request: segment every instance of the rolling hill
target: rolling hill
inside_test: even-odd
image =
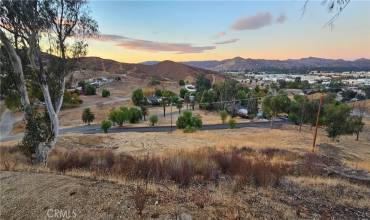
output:
[[[144,78],[152,78],[150,77],[161,79],[178,80],[188,78],[192,78],[200,74],[203,74],[209,77],[216,76],[217,73],[213,71],[191,66],[181,63],[174,62],[168,60],[160,62],[157,62],[151,65],[142,64],[124,63],[118,62],[113,60],[98,58],[100,57],[84,57],[79,59],[77,65],[77,69],[83,70],[94,71],[101,71],[109,73],[120,74],[127,74],[135,77]]]

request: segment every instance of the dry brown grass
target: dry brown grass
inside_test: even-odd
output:
[[[83,149],[65,150],[60,148],[54,150],[49,154],[48,161],[48,167],[52,170],[64,173],[73,170],[84,170],[89,171],[94,175],[108,175],[119,176],[130,179],[140,179],[146,182],[152,182],[173,181],[181,187],[187,187],[191,184],[197,183],[206,184],[210,182],[218,183],[222,174],[237,179],[239,185],[244,185],[251,182],[257,186],[275,186],[279,184],[281,177],[293,171],[292,166],[284,163],[271,162],[272,155],[268,156],[253,151],[236,149],[227,151],[204,150],[181,152],[177,151],[165,156],[130,156],[122,153],[118,154],[114,154],[111,150],[98,149],[90,150]],[[255,157],[251,157],[253,153]]]
[[[28,166],[30,166],[30,162],[28,158],[23,155],[15,146],[4,146],[0,147],[0,170],[8,171],[21,170],[25,169]]]

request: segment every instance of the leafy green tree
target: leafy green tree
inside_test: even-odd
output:
[[[119,124],[117,125],[122,126],[125,121],[126,123],[129,119],[129,115],[128,111],[130,111],[125,107],[119,107],[121,108],[116,108],[112,110],[109,114],[109,120],[113,122],[114,123]]]
[[[112,122],[109,120],[103,120],[101,123],[101,129],[105,132],[103,133],[108,133],[108,131],[111,127],[112,126]]]
[[[209,110],[213,109],[213,102],[217,101],[216,100],[216,93],[212,90],[204,90],[201,97],[199,106],[200,108]],[[198,94],[200,94],[199,92]]]
[[[305,108],[307,105],[308,101],[307,97],[300,95],[295,95],[293,101],[291,101],[289,109],[288,119],[292,122],[299,126],[299,131],[301,131],[301,128],[302,124],[307,122],[306,110]]]
[[[221,110],[219,114],[222,122],[222,124],[224,124],[226,123],[227,116],[228,118],[228,113],[227,112],[223,110],[222,112]]]
[[[177,96],[176,93],[173,92],[169,90],[163,90],[162,92],[162,96],[167,98],[171,98],[172,97]]]
[[[149,119],[151,126],[153,126],[158,123],[158,116],[156,115],[151,115],[149,118]]]
[[[185,81],[183,80],[179,80],[179,84],[180,86],[184,86],[185,85]]]
[[[188,111],[184,111],[178,118],[178,119],[176,122],[176,124],[177,128],[181,129],[190,128],[198,129],[202,127],[202,120],[198,117],[192,115],[192,112]]]
[[[130,123],[135,123],[139,122],[142,117],[142,111],[141,113],[140,109],[132,107],[128,111],[128,119]]]
[[[212,85],[210,80],[206,78],[203,74],[201,74],[196,77],[196,81],[195,85],[197,89],[197,91],[201,92],[205,90],[209,90],[210,89]]]
[[[344,104],[325,104],[323,108],[324,117],[323,120],[327,132],[329,137],[330,137],[334,140],[337,136],[348,133],[348,121],[351,109],[348,105]]]
[[[143,90],[141,89],[137,89],[133,91],[132,96],[131,98],[133,103],[135,104],[133,105],[140,106],[142,103],[143,105],[144,100],[145,96],[144,98]]]
[[[179,95],[181,98],[185,98],[185,95],[188,93],[186,89],[182,88],[181,87]]]
[[[95,120],[95,115],[92,113],[90,108],[85,108],[82,115],[82,120],[83,122],[88,124],[89,126],[92,121],[93,123],[94,118]]]
[[[86,85],[85,86],[83,92],[84,94],[88,96],[92,95],[96,95],[96,88],[92,85],[88,84]]]
[[[103,89],[102,92],[102,97],[109,97],[110,95],[110,91],[106,89]]]
[[[290,99],[286,96],[288,95],[284,94],[281,93],[275,96],[269,96],[264,99],[263,102],[262,109],[263,107],[263,112],[270,118],[271,122],[271,129],[272,127],[274,118],[276,118],[278,114],[283,112],[287,112],[289,111],[290,103]]]
[[[241,101],[240,102],[242,106],[246,106],[247,104],[247,95],[245,91],[241,89],[239,91],[238,89],[237,95],[237,99]]]
[[[348,121],[347,124],[347,132],[349,133],[356,134],[356,141],[358,141],[360,132],[362,131],[365,124],[364,123],[362,120],[362,116],[351,116]]]
[[[230,118],[228,122],[228,124],[230,129],[234,129],[236,126],[236,122],[234,118]]]

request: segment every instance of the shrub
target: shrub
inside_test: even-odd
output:
[[[29,161],[24,154],[15,147],[1,146],[0,149],[0,170],[4,170],[7,171],[12,170],[16,170],[19,165],[29,165]]]
[[[102,92],[102,97],[109,97],[110,95],[110,91],[106,89],[103,89]]]
[[[231,118],[230,118],[228,122],[229,127],[230,129],[234,129],[236,127],[236,123],[235,119]]]
[[[151,115],[149,118],[149,119],[151,126],[153,126],[158,123],[158,116],[156,115]]]
[[[223,125],[224,124],[226,123],[227,116],[228,118],[228,113],[225,111],[220,111],[219,115],[220,113],[220,117]]]
[[[89,126],[92,121],[93,123],[94,118],[95,120],[95,115],[91,112],[90,108],[85,108],[82,114],[82,120],[86,125],[86,122]]]
[[[86,84],[84,87],[83,91],[85,95],[89,96],[90,95],[96,95],[96,88],[93,86],[89,84]]]
[[[134,204],[138,214],[139,215],[141,216],[144,209],[149,196],[147,192],[144,188],[138,186],[135,191],[132,197],[134,201]]]
[[[198,117],[194,117],[190,111],[184,111],[180,117],[179,115],[177,122],[176,120],[176,124],[177,128],[182,129],[190,130],[194,130],[198,129],[202,127],[202,120]]]
[[[195,173],[194,165],[192,164],[190,160],[181,156],[175,156],[164,161],[164,166],[166,167],[168,175],[169,175],[170,179],[177,183],[182,187],[187,187],[190,183]]]
[[[160,80],[153,78],[151,78],[149,82],[149,85],[153,86],[158,85],[160,84]]]
[[[64,107],[62,108],[67,108],[76,107],[81,104],[82,104],[83,101],[80,98],[78,93],[76,92],[72,92],[66,91],[64,94],[63,102],[62,106]]]
[[[103,133],[108,133],[108,129],[110,129],[112,125],[112,122],[109,120],[103,120],[101,123],[101,129],[105,132]]]

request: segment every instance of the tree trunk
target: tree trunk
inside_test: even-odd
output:
[[[49,151],[54,147],[58,137],[59,133],[59,120],[57,114],[61,107],[63,99],[64,92],[64,78],[61,82],[62,86],[59,88],[57,100],[57,105],[54,107],[50,94],[50,91],[47,82],[47,78],[45,74],[42,60],[40,47],[37,43],[36,33],[33,33],[30,39],[29,46],[28,55],[32,68],[38,73],[39,83],[44,99],[50,122],[51,133],[49,139],[44,143],[39,145],[38,149],[36,151],[36,162],[41,162],[46,164]],[[38,66],[36,64],[36,60],[37,58]]]
[[[356,134],[356,141],[360,140],[359,139],[359,135],[360,131],[357,131]]]
[[[64,76],[61,82],[61,85],[59,93],[56,101],[55,104],[56,109],[55,110],[56,114],[59,114],[61,108],[63,103],[64,94],[65,90],[65,81]]]
[[[40,145],[37,150],[36,153],[36,158],[38,162],[41,162],[46,163],[47,161],[47,157],[49,152],[55,145],[56,144],[59,133],[59,120],[57,115],[54,109],[50,95],[48,85],[44,83],[40,85],[44,98],[45,103],[50,121],[51,129],[51,134],[49,140],[45,143]]]
[[[17,53],[15,49],[3,31],[0,28],[0,39],[1,41],[4,45],[5,49],[7,52],[10,59],[14,74],[17,76],[15,85],[16,84],[18,92],[19,92],[22,109],[24,112],[24,116],[27,124],[32,123],[33,117],[32,109],[27,91],[27,89],[21,60]],[[28,131],[26,129],[24,138],[25,137]]]
[[[17,83],[16,81],[17,88],[20,94],[21,103],[23,110],[27,111],[31,109],[30,103],[27,91],[21,60],[16,51],[9,40],[6,36],[4,32],[0,29],[0,38],[4,45],[6,50],[8,53],[13,69],[14,73],[18,76]]]

